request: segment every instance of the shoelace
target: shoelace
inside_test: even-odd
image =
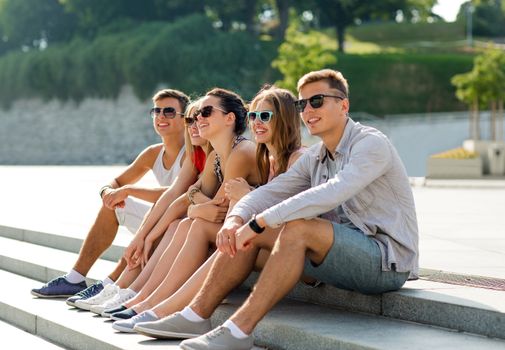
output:
[[[83,297],[90,297],[96,294],[96,292],[99,288],[99,286],[98,284],[94,284],[89,288],[80,293],[79,294]]]
[[[211,340],[218,337],[219,336],[224,333],[224,327],[221,326],[210,333],[207,336],[208,339]]]
[[[59,277],[61,278],[54,279],[50,281],[45,285],[48,287],[58,285],[62,282],[64,278],[63,277]]]

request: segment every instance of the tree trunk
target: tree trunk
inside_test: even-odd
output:
[[[490,126],[490,136],[492,141],[497,141],[496,128],[496,102],[494,99],[491,103],[491,107]]]
[[[336,27],[337,45],[339,54],[340,53],[344,53],[344,44],[345,30],[345,26],[341,24],[337,23]]]
[[[288,26],[289,18],[289,0],[276,0],[276,3],[278,11],[279,20],[279,24],[276,31],[276,37],[277,39],[282,41],[284,39],[286,30]]]
[[[498,108],[497,127],[498,131],[497,134],[497,138],[500,142],[504,140],[504,114],[504,102],[501,98],[498,102]]]
[[[254,21],[257,15],[256,6],[257,1],[255,0],[246,0],[246,8],[245,10],[247,14],[249,14],[246,20],[246,31],[254,35],[256,32],[254,24],[255,24]]]
[[[480,118],[479,107],[478,98],[476,98],[474,103],[474,107],[475,119],[474,117],[475,125],[475,140],[480,140]]]

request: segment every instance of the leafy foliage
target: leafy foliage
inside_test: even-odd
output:
[[[291,90],[296,91],[297,80],[302,76],[307,73],[314,70],[318,70],[330,65],[334,65],[337,61],[335,54],[322,44],[325,38],[323,34],[312,30],[307,33],[303,33],[298,30],[299,22],[293,20],[286,32],[286,39],[280,46],[278,50],[278,57],[272,62],[272,66],[281,72],[283,76],[283,80],[278,81],[276,84],[280,86]]]

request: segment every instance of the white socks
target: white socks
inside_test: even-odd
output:
[[[63,277],[70,283],[74,284],[82,282],[85,280],[85,276],[82,275],[78,272],[73,269]]]
[[[103,281],[102,283],[104,287],[109,284],[114,284],[114,281],[108,277],[106,277]]]
[[[228,328],[231,332],[232,336],[238,339],[245,339],[249,337],[249,335],[245,333],[232,321],[228,319],[228,320],[224,322],[223,327]],[[181,315],[188,320],[192,322],[201,322],[206,320],[200,316],[193,311],[188,305],[181,311]],[[153,311],[149,310],[148,312],[152,315],[157,317]]]
[[[250,336],[246,334],[234,323],[234,322],[228,319],[223,323],[223,327],[224,327],[228,328],[231,332],[232,336],[238,339],[244,339]]]
[[[181,315],[188,320],[192,322],[201,322],[205,320],[205,319],[201,317],[197,314],[188,306],[187,306],[181,311]]]

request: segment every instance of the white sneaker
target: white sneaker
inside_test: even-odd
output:
[[[99,305],[104,303],[108,300],[114,297],[119,291],[119,287],[113,284],[108,284],[110,285],[105,286],[103,290],[100,293],[93,297],[85,300],[79,300],[75,302],[75,306],[81,309],[86,310],[90,310],[91,307],[95,305]]]
[[[138,293],[128,288],[126,289],[119,289],[117,294],[112,298],[99,305],[93,305],[90,309],[91,312],[101,315],[105,310],[119,307],[120,306],[135,296]]]

